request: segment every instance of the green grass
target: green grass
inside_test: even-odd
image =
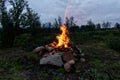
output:
[[[111,66],[112,69],[120,71],[120,61],[116,61],[118,62],[113,63]]]
[[[6,54],[11,54],[13,52],[20,50],[20,48],[11,48],[7,49],[0,49],[0,55],[3,54],[3,55]]]
[[[120,60],[119,56],[120,56],[119,50],[112,48],[107,44],[107,40],[114,39],[114,37],[120,38],[119,37],[120,31],[118,30],[111,30],[111,29],[109,30],[90,31],[88,32],[73,32],[69,34],[71,41],[75,43],[82,51],[85,55],[86,62],[84,63],[82,63],[78,61],[76,65],[75,66],[76,70],[71,74],[66,73],[64,69],[65,68],[56,68],[47,66],[43,67],[40,66],[39,63],[41,56],[37,54],[36,53],[24,51],[24,53],[14,53],[17,51],[19,52],[19,50],[24,49],[24,45],[29,47],[30,45],[30,49],[32,52],[33,48],[33,47],[37,47],[37,46],[46,44],[52,42],[55,38],[56,33],[50,32],[52,33],[43,33],[39,35],[35,36],[35,37],[33,40],[33,42],[27,42],[20,43],[20,42],[19,38],[17,43],[22,45],[22,47],[22,48],[15,48],[0,50],[0,80],[22,80],[26,79],[25,76],[33,76],[37,78],[38,79],[46,80],[50,79],[55,80],[60,80],[64,79],[61,77],[66,77],[66,76],[70,75],[71,77],[74,73],[74,77],[75,77],[79,80],[88,80],[92,79],[97,80],[109,80],[108,72],[111,75],[112,79],[117,80],[119,80],[120,78]],[[110,43],[115,46],[119,41],[117,42],[111,41]],[[22,39],[24,38],[18,37]],[[23,37],[27,39],[29,38]],[[65,78],[67,79],[69,77]],[[21,47],[21,46],[17,46],[20,47]],[[29,74],[26,73],[28,72]]]
[[[56,76],[52,79],[55,80],[61,80],[61,77],[57,76]]]

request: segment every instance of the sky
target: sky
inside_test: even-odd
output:
[[[73,16],[75,20],[75,21],[78,25],[85,24],[86,24],[87,21],[91,19],[93,22],[98,23],[102,23],[104,21],[108,21],[113,23],[118,22],[120,22],[120,0],[28,0],[30,7],[41,16],[41,21],[44,22],[54,22],[54,19],[58,17],[59,16],[63,17],[61,18]]]
[[[30,7],[35,11],[41,16],[41,21],[44,22],[53,22],[55,18],[58,18],[56,17],[61,16],[63,19],[65,14],[67,18],[68,17],[73,16],[75,18],[75,22],[78,24],[86,24],[87,21],[91,19],[93,22],[98,23],[102,23],[104,21],[108,21],[112,23],[119,22],[120,22],[120,0],[29,0]]]

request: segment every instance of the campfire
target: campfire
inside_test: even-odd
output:
[[[52,47],[57,48],[69,48],[68,43],[69,43],[69,39],[67,35],[68,33],[67,27],[65,25],[62,25],[61,27],[60,25],[60,29],[62,32],[60,35],[56,36],[57,41],[58,39],[58,44],[57,42],[53,42],[51,45]]]
[[[41,57],[42,55],[42,58],[40,60],[40,65],[46,65],[48,64],[57,66],[61,67],[64,66],[64,69],[68,72],[70,72],[72,67],[76,62],[79,58],[83,63],[85,61],[84,57],[83,59],[84,55],[79,49],[76,45],[71,42],[70,41],[69,36],[68,38],[68,33],[67,26],[65,25],[63,25],[61,26],[60,27],[61,34],[60,34],[56,36],[57,42],[53,41],[52,43],[42,46],[38,47],[35,49],[34,48],[34,52],[38,52]]]

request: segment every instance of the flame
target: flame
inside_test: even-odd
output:
[[[53,42],[51,45],[55,48],[64,48],[62,47],[67,48],[68,48],[69,38],[67,35],[68,33],[67,27],[65,25],[61,25],[63,26],[60,26],[60,31],[61,29],[62,33],[56,36],[57,41],[58,39],[58,44],[57,42]]]

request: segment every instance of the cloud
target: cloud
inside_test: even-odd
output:
[[[59,16],[63,17],[64,15],[64,14],[66,7],[67,4],[67,14],[68,12],[67,16],[74,16],[75,18],[76,21],[77,19],[77,24],[84,24],[88,21],[87,20],[91,19],[96,23],[105,21],[116,22],[120,22],[120,9],[119,4],[120,6],[120,1],[118,0],[40,0],[32,1],[34,0],[29,0],[29,3],[31,7],[32,8],[41,15],[41,21],[46,22],[50,21],[53,22],[55,17],[56,19]]]
[[[40,16],[41,14],[41,18],[43,22],[54,21],[54,18],[58,17],[59,15],[63,15],[63,9],[65,8],[62,8],[58,5],[56,4],[57,0],[52,1],[54,0],[40,0],[32,1],[34,0],[29,0],[30,7],[32,7],[35,11],[39,13]]]

